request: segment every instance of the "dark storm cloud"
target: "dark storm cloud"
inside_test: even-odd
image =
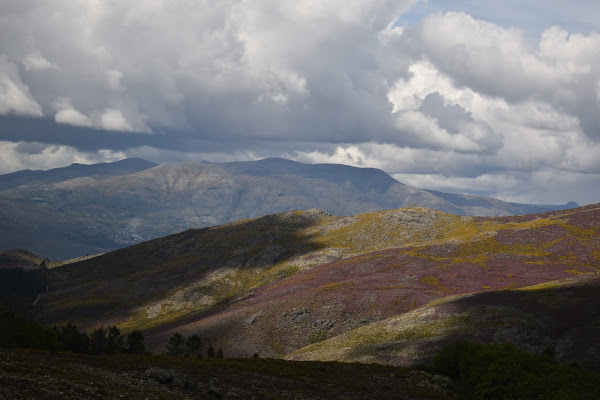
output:
[[[441,128],[445,128],[454,133],[458,133],[460,130],[460,124],[466,122],[473,122],[472,115],[459,105],[455,104],[450,106],[445,106],[443,96],[436,92],[427,95],[418,110],[438,120],[438,122]]]

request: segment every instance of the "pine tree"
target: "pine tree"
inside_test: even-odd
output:
[[[138,354],[143,354],[145,351],[144,337],[141,331],[137,330],[134,330],[127,336],[128,350],[129,353]]]
[[[211,345],[210,345],[207,351],[207,357],[210,358],[214,358],[215,356],[215,350],[213,346]]]
[[[92,332],[90,336],[90,353],[95,355],[104,354],[106,347],[106,331],[104,327],[100,327]]]
[[[67,351],[72,351],[72,352],[85,354],[89,352],[90,346],[90,340],[89,336],[85,333],[80,332],[75,325],[70,322],[59,330],[59,340],[63,349]]]
[[[106,354],[119,353],[124,351],[123,341],[123,337],[121,336],[119,328],[113,325],[108,331],[108,336],[105,351]]]
[[[223,359],[224,357],[224,356],[222,348],[219,348],[216,356],[217,359]]]
[[[177,332],[170,338],[168,343],[166,347],[168,355],[177,356],[183,356],[185,353],[184,345],[185,343],[183,336]]]
[[[188,337],[188,338],[185,343],[185,356],[192,356],[190,357],[197,356],[195,357],[201,356],[202,345],[202,341],[201,339],[198,335],[194,334],[194,335]]]

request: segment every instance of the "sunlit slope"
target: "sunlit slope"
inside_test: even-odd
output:
[[[459,220],[458,217],[422,209],[406,209],[347,217],[335,217],[318,210],[288,212],[211,228],[192,230],[147,242],[53,270],[51,291],[44,299],[50,319],[58,321],[66,319],[94,320],[124,312],[136,316],[131,326],[142,327],[154,325],[165,318],[170,320],[190,312],[209,310],[215,306],[234,301],[254,290],[320,264],[383,248],[427,241],[448,221]]]
[[[340,334],[362,325],[415,309],[433,300],[454,294],[521,287],[582,274],[597,273],[600,256],[600,213],[598,204],[571,210],[517,217],[493,218],[461,217],[420,208],[407,208],[337,218],[318,210],[289,212],[214,227],[188,231],[144,243],[77,263],[52,269],[50,291],[40,301],[50,322],[74,321],[88,326],[115,323],[126,329],[151,329],[150,338],[158,347],[173,330],[202,331],[229,346],[241,356],[261,350],[270,355],[283,355],[314,341]],[[298,314],[279,322],[274,316]],[[254,318],[259,311],[263,318]]]
[[[412,365],[427,362],[447,343],[459,340],[487,342],[510,342],[531,351],[539,352],[551,350],[559,362],[566,363],[576,362],[587,367],[600,368],[600,352],[597,345],[597,339],[600,335],[600,303],[598,299],[600,279],[597,275],[587,275],[565,280],[513,290],[499,291],[447,297],[412,311],[361,327],[325,341],[307,346],[290,355],[289,359],[302,360],[330,360],[354,362],[372,362],[396,365]]]
[[[337,335],[366,324],[413,310],[430,302],[450,295],[515,288],[586,274],[597,274],[600,244],[598,233],[598,208],[593,206],[566,213],[556,213],[506,219],[474,219],[457,217],[421,209],[406,209],[359,215],[341,225],[339,219],[329,220],[314,241],[320,243],[320,249],[286,263],[297,267],[307,260],[320,262],[284,280],[274,282],[231,305],[209,315],[159,327],[151,332],[151,340],[159,345],[176,331],[202,332],[204,336],[218,342],[240,356],[248,356],[257,351],[266,356],[281,356],[309,343]],[[334,254],[341,258],[331,260]],[[324,226],[325,220],[316,226]]]

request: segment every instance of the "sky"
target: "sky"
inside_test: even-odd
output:
[[[401,182],[420,188],[490,196],[525,203],[564,204],[571,200],[583,204],[600,202],[600,18],[600,3],[595,0],[420,1],[416,0],[297,0],[291,3],[273,0],[52,0],[0,0],[0,174],[25,169],[48,169],[77,163],[92,163],[139,157],[160,163],[199,160],[216,162],[281,157],[308,163],[337,163],[382,169]]]

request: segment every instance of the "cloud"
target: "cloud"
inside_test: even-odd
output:
[[[255,3],[232,1],[201,3],[158,1],[146,2],[141,8],[138,2],[92,3],[85,5],[86,12],[68,0],[59,1],[50,5],[42,1],[31,1],[28,6],[12,8],[10,20],[0,25],[1,38],[15,37],[14,32],[24,33],[10,43],[5,39],[0,41],[8,56],[14,59],[22,58],[29,71],[49,65],[42,60],[52,60],[61,68],[51,81],[29,76],[36,84],[32,93],[44,109],[51,109],[56,97],[69,97],[75,110],[88,117],[118,109],[126,122],[114,123],[116,114],[107,115],[113,123],[99,123],[104,129],[160,131],[170,129],[193,131],[196,136],[208,138],[215,135],[234,138],[242,135],[262,140],[271,140],[308,137],[317,141],[339,141],[365,134],[374,136],[381,132],[392,138],[393,122],[389,114],[389,104],[385,96],[386,84],[378,75],[378,60],[384,51],[378,35],[394,22],[395,18],[417,1],[411,0],[396,2],[354,0],[342,3],[330,1],[319,4],[309,0],[286,4],[271,0],[262,0]],[[60,50],[53,44],[61,42]]]
[[[77,126],[90,127],[94,127],[92,120],[74,108],[71,103],[70,99],[66,98],[60,98],[56,100],[55,105],[57,111],[55,115],[55,120],[57,123],[73,125]]]
[[[54,119],[57,123],[89,128],[117,131],[130,132],[138,132],[142,131],[141,129],[135,130],[129,122],[124,117],[120,110],[116,109],[107,109],[101,113],[95,113],[91,118],[85,115],[73,107],[71,100],[68,98],[59,98],[53,103],[56,110],[55,118]]]
[[[449,12],[445,14],[433,14],[424,19],[413,31],[415,38],[423,47],[423,55],[442,73],[448,76],[458,87],[465,86],[485,96],[501,98],[512,104],[530,101],[546,103],[579,119],[582,130],[587,136],[600,138],[600,116],[597,111],[599,107],[596,90],[600,72],[600,33],[593,32],[588,35],[572,34],[556,26],[549,27],[542,34],[537,49],[531,49],[519,30],[512,28],[507,29],[481,20],[477,20],[466,14]]]
[[[596,160],[594,168],[587,166],[584,173],[577,168],[569,169],[562,165],[555,167],[538,168],[532,173],[530,168],[511,168],[511,160],[500,157],[493,160],[490,155],[472,154],[466,155],[454,152],[400,148],[394,145],[366,144],[338,146],[325,151],[297,152],[286,156],[301,162],[316,163],[340,163],[361,167],[375,167],[387,171],[398,181],[416,187],[451,192],[491,196],[507,201],[540,204],[564,204],[573,200],[576,193],[577,201],[583,204],[597,202],[600,197],[600,187],[597,183],[600,179],[600,164]],[[586,150],[583,146],[577,149],[578,154],[583,151],[583,160],[591,161],[594,154],[600,154],[600,145]]]
[[[27,71],[43,70],[54,69],[60,69],[56,64],[49,61],[43,57],[38,53],[31,53],[23,60],[23,64]]]
[[[0,173],[8,173],[16,170],[29,169],[48,169],[60,167],[76,163],[86,164],[116,161],[125,158],[125,153],[101,149],[90,153],[82,152],[70,146],[56,145],[50,145],[41,143],[21,142],[16,143],[12,142],[0,141]]]
[[[101,150],[128,156],[146,154],[155,160],[198,159],[224,160],[286,155],[304,161],[328,160],[379,168],[441,186],[443,180],[476,192],[476,184],[507,176],[516,183],[501,194],[505,196],[520,183],[529,185],[534,174],[548,171],[576,177],[597,173],[600,132],[600,34],[565,30],[548,22],[535,38],[522,27],[503,20],[510,15],[505,6],[489,5],[499,12],[495,23],[460,12],[429,12],[420,21],[399,27],[397,21],[418,2],[414,0],[297,1],[292,3],[272,0],[202,2],[170,1],[166,0],[103,2],[33,0],[0,6],[0,58],[0,139],[9,142],[45,143],[58,147],[57,154],[79,151],[90,159]],[[480,2],[467,2],[474,15],[487,15]],[[573,7],[572,15],[584,15]],[[38,116],[36,120],[16,116]]]
[[[121,85],[121,78],[123,77],[123,73],[120,71],[116,69],[110,69],[106,71],[106,77],[110,88],[116,90],[124,90]]]
[[[41,117],[43,114],[41,107],[31,95],[29,91],[29,87],[22,82],[17,66],[8,60],[6,56],[0,54],[0,115],[12,114],[36,117]]]
[[[131,125],[126,121],[122,114],[120,110],[114,109],[107,109],[100,117],[100,127],[104,129],[110,130],[125,131],[132,131],[133,129]]]

